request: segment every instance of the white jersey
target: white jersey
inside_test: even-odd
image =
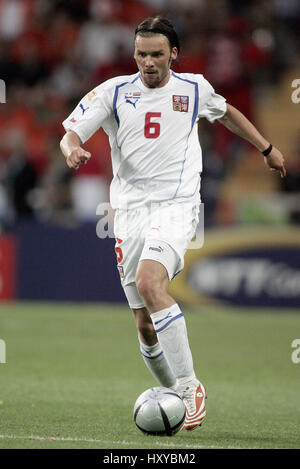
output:
[[[217,94],[205,78],[200,74],[175,73],[171,71],[170,79],[166,85],[160,88],[148,88],[143,84],[139,73],[133,75],[117,77],[102,83],[84,97],[72,113],[63,123],[65,130],[73,130],[84,144],[101,126],[108,135],[111,148],[113,178],[110,188],[110,201],[113,209],[134,208],[151,202],[172,201],[185,201],[199,193],[200,185],[200,174],[202,170],[202,155],[198,137],[197,120],[203,116],[211,122],[222,117],[226,111],[226,100]]]

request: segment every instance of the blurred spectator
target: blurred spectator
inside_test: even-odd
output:
[[[0,0],[0,37],[5,41],[11,41],[17,38],[23,32],[26,27],[26,24],[32,12],[33,0]]]
[[[130,75],[136,73],[136,65],[133,56],[133,51],[131,46],[131,54],[129,55],[128,51],[121,42],[115,45],[114,55],[114,59],[102,64],[95,68],[93,78],[96,85],[114,76]]]
[[[112,21],[120,16],[122,9],[122,0],[91,0],[89,10],[92,17],[96,19],[99,18],[106,21]]]
[[[222,27],[220,27],[210,36],[207,47],[209,53],[206,70],[206,76],[216,89],[218,93],[226,97],[228,102],[239,109],[250,121],[255,122],[254,109],[254,88],[256,81],[256,74],[263,65],[267,65],[270,59],[269,55],[267,50],[260,48],[255,44],[251,35],[251,28],[249,22],[245,19],[239,16],[231,16]],[[214,150],[226,160],[230,159],[233,155],[233,151],[243,147],[247,144],[219,124],[212,130],[215,135],[214,142]]]
[[[53,70],[48,79],[48,85],[50,93],[54,96],[64,97],[70,100],[76,96],[80,96],[84,82],[86,82],[86,71],[84,67],[80,66],[78,54],[75,48],[64,49],[62,60]]]
[[[129,47],[130,40],[128,40],[128,36],[130,36],[132,46],[132,31],[121,25],[117,22],[107,22],[102,19],[98,18],[84,24],[81,30],[77,46],[78,46],[78,53],[84,66],[90,71],[106,63],[109,63],[116,60],[115,52],[116,50],[116,46],[121,36],[124,44],[128,43]]]
[[[16,62],[12,58],[10,52],[10,44],[5,42],[1,43],[0,40],[0,75],[1,79],[5,81],[6,84],[11,84],[18,80],[18,66]]]
[[[10,205],[7,212],[7,218],[8,226],[21,220],[33,216],[33,210],[30,204],[29,199],[30,192],[36,187],[37,181],[37,174],[34,167],[31,163],[26,152],[25,137],[23,130],[19,129],[10,129],[2,145],[2,151],[7,154],[7,158],[2,167],[2,182],[3,186],[6,190],[7,200]]]
[[[57,147],[57,138],[50,138],[47,143],[50,156],[49,164],[47,170],[39,180],[39,184],[30,194],[30,202],[38,218],[43,220],[52,222],[66,226],[73,225],[76,220],[72,199],[72,187],[73,173],[69,171],[61,157],[60,149]]]
[[[46,62],[42,61],[39,56],[39,51],[37,43],[34,41],[28,41],[21,54],[20,59],[18,62],[17,73],[19,80],[27,86],[31,87],[37,84],[48,76],[49,72]]]
[[[281,185],[281,189],[289,198],[289,205],[287,208],[289,219],[291,223],[300,224],[300,138],[298,138],[295,143],[294,150],[290,156],[289,160],[287,163],[287,174],[285,178],[280,180]]]

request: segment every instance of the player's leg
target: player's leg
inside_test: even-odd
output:
[[[146,347],[151,347],[157,344],[157,338],[150,315],[146,307],[141,308],[137,309],[134,308],[132,309],[134,316],[139,339]]]
[[[172,388],[176,386],[176,379],[171,370],[156,336],[152,321],[147,308],[143,307],[144,308],[132,309],[135,318],[141,354],[146,365],[159,384],[166,387]]]
[[[159,343],[149,314],[142,299],[139,294],[136,287],[135,280],[136,269],[144,246],[144,240],[140,233],[145,217],[143,211],[140,215],[137,210],[129,211],[117,210],[115,216],[115,222],[114,226],[116,239],[116,244],[115,248],[117,256],[118,267],[121,283],[130,308],[132,309],[135,319],[138,332],[138,338],[143,359],[146,365],[161,386],[170,387],[176,385],[176,380],[173,375],[163,353]]]
[[[164,252],[159,261],[150,259],[142,259],[138,266],[136,277],[136,282],[138,290],[146,305],[150,313],[152,322],[159,342],[172,371],[177,381],[176,391],[182,396],[187,408],[187,415],[184,428],[190,430],[195,428],[202,423],[206,413],[204,403],[206,392],[204,387],[198,380],[195,375],[192,356],[189,344],[185,320],[182,312],[179,306],[173,298],[168,294],[168,287],[170,279],[169,269],[172,264],[172,250],[174,253],[174,266],[176,261],[176,253],[167,244],[160,242],[160,247],[162,247]],[[151,244],[155,244],[152,239]]]
[[[192,380],[195,376],[191,351],[189,345],[185,321],[183,314],[175,300],[169,295],[168,291],[169,279],[167,271],[163,264],[154,260],[144,259],[139,262],[136,277],[136,283],[138,290],[146,305],[150,313],[152,323],[155,331],[172,369],[176,377],[180,382]]]
[[[131,309],[143,310],[145,303],[141,297],[136,287],[136,278],[137,266],[142,257],[147,258],[148,253],[145,250],[149,249],[151,256],[160,256],[161,252],[168,255],[163,263],[168,271],[169,280],[183,267],[183,252],[180,255],[180,261],[168,243],[163,244],[160,242],[154,247],[152,239],[150,246],[147,242],[143,242],[144,235],[140,233],[145,223],[145,217],[143,213],[139,218],[137,211],[126,213],[124,219],[123,212],[117,211],[115,221],[115,234],[117,239],[116,250],[118,262],[118,266],[121,278],[121,282]],[[155,366],[159,363],[156,359],[162,358],[160,365],[163,369],[160,384],[169,387],[168,382],[168,377],[174,375],[172,368],[167,358],[160,341],[156,345],[160,347],[163,354],[155,359],[146,358],[147,354],[143,357],[153,375],[157,376]],[[192,388],[190,384],[186,386],[182,383],[183,388],[179,390],[188,408],[193,407],[195,401],[193,392],[191,395]],[[142,317],[137,314],[139,326],[143,332],[144,339],[146,342],[145,331],[149,325],[149,321],[147,326],[143,325]],[[139,339],[142,348],[147,352],[152,352],[145,347],[153,347],[151,340],[148,345]],[[153,224],[151,220],[150,228],[154,233],[158,232],[152,229]],[[183,247],[176,250],[178,252],[184,251],[184,243]],[[168,283],[166,280],[164,290],[166,290]],[[181,213],[178,217],[182,222]],[[193,403],[188,407],[187,402]],[[175,381],[175,376],[170,380]],[[176,226],[174,231],[178,232]],[[157,292],[157,299],[160,295]],[[171,300],[175,305],[175,300]],[[123,231],[126,226],[127,230]],[[199,425],[199,423],[193,425]]]

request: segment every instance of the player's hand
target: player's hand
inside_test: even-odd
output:
[[[66,161],[69,168],[77,170],[81,164],[86,164],[89,159],[90,159],[91,155],[92,154],[79,147],[74,149],[73,149],[71,153],[67,156]]]
[[[269,167],[271,171],[278,171],[280,174],[282,178],[286,176],[286,170],[284,164],[284,158],[280,151],[277,148],[273,147],[272,150],[268,156],[264,157],[265,164]]]

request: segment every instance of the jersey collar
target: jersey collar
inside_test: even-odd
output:
[[[145,92],[155,94],[161,94],[173,86],[173,84],[174,78],[172,74],[172,70],[170,70],[170,77],[168,81],[163,87],[157,88],[150,88],[145,86],[142,81],[140,76],[140,74],[136,82],[141,89]]]

